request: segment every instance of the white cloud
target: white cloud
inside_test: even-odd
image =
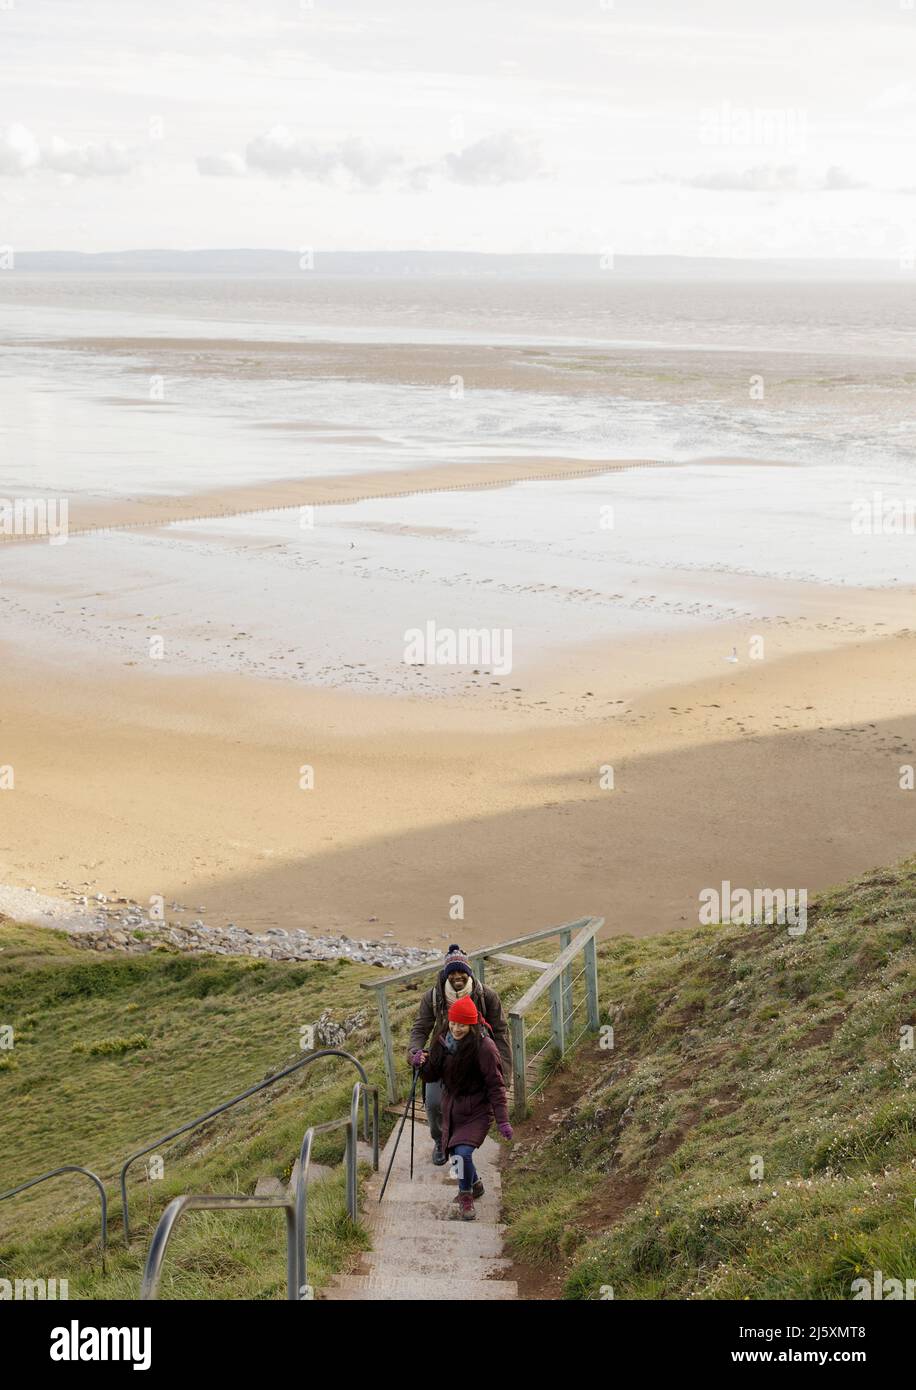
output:
[[[312,142],[296,136],[284,125],[276,125],[265,133],[250,141],[245,151],[245,162],[248,169],[276,176],[299,174],[318,179],[326,178],[332,173],[335,159],[331,153],[322,151]]]
[[[475,186],[492,186],[524,181],[542,176],[544,170],[538,145],[531,138],[510,131],[482,138],[460,152],[447,154],[443,162],[443,171],[448,178],[458,183]]]
[[[38,164],[40,159],[40,148],[33,134],[25,126],[13,124],[0,131],[0,174],[13,175],[23,174]]]
[[[44,170],[78,177],[111,176],[129,173],[134,166],[134,157],[126,147],[117,142],[73,144],[59,137],[53,137],[48,146],[42,147],[32,132],[22,124],[12,124],[0,133],[0,175],[22,175],[33,171]]]
[[[348,139],[324,148],[309,140],[295,135],[285,125],[277,125],[249,142],[245,150],[244,165],[248,171],[279,177],[298,175],[318,181],[330,181],[341,174],[359,185],[370,187],[378,185],[401,161],[399,156],[358,139]],[[202,173],[214,172],[202,167],[199,159],[198,167]]]
[[[857,179],[838,166],[830,166],[826,173],[822,187],[826,191],[844,191],[854,189],[861,189],[868,186],[865,182]]]
[[[238,154],[228,152],[220,155],[202,156],[198,157],[196,161],[198,171],[202,176],[215,177],[232,177],[243,176],[246,171],[245,160]]]
[[[0,2],[5,77],[0,125],[14,117],[22,126],[0,135],[0,187],[7,210],[5,238],[32,249],[66,244],[90,251],[140,245],[274,245],[582,250],[613,243],[616,252],[691,251],[696,236],[669,232],[679,218],[701,222],[723,254],[771,251],[778,233],[783,254],[871,254],[870,227],[908,222],[914,199],[895,191],[915,184],[911,155],[916,127],[916,17],[896,0],[769,0],[765,8],[715,0],[557,6],[556,0],[466,0],[460,24],[450,9],[415,0],[251,4],[251,0],[157,0],[153,6],[96,0],[78,6],[35,0],[5,6]],[[740,141],[729,124],[713,149],[698,137],[698,112],[786,113],[811,115],[804,138]],[[781,231],[819,218],[817,237]],[[844,192],[860,178],[870,180],[868,193]],[[364,189],[379,190],[367,219]],[[134,174],[109,178],[134,160]]]
[[[88,143],[81,145],[73,145],[59,137],[54,137],[49,145],[42,151],[41,166],[54,171],[82,177],[107,177],[129,173],[134,166],[134,158],[126,147],[118,142]]]
[[[677,180],[688,187],[717,191],[762,192],[826,192],[858,189],[867,186],[838,166],[830,166],[823,176],[814,176],[803,171],[796,165],[756,165],[743,170],[722,170]]]
[[[293,133],[286,125],[277,125],[248,142],[243,156],[232,153],[197,157],[198,172],[205,177],[230,177],[252,174],[284,178],[296,175],[320,182],[331,182],[341,177],[363,187],[376,187],[402,168],[404,162],[400,156],[360,139],[350,138],[325,147]],[[428,191],[435,177],[467,186],[493,186],[521,182],[542,176],[545,171],[538,145],[531,138],[507,131],[482,138],[459,151],[446,153],[441,159],[406,170],[406,187],[418,191]]]
[[[369,187],[375,186],[379,183],[402,163],[400,157],[390,152],[377,149],[358,139],[350,139],[343,142],[339,150],[339,160],[341,165],[357,182]]]

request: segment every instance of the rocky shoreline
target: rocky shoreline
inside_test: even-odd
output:
[[[136,901],[99,894],[92,898],[71,892],[71,900],[48,897],[31,890],[0,889],[0,919],[20,920],[66,932],[73,944],[91,950],[143,954],[164,945],[185,952],[258,957],[280,961],[307,961],[345,959],[394,971],[414,968],[438,961],[443,953],[403,945],[391,940],[354,939],[344,934],[314,936],[302,929],[271,927],[260,933],[230,924],[225,927],[207,925],[199,918],[190,923],[154,918]],[[188,911],[175,902],[172,911]]]
[[[96,950],[118,950],[132,954],[142,954],[164,944],[186,952],[204,952],[226,955],[243,955],[282,961],[300,961],[346,959],[393,970],[403,970],[433,962],[441,958],[441,952],[429,952],[395,943],[352,939],[344,935],[313,937],[301,929],[290,932],[280,928],[270,928],[261,936],[239,927],[209,927],[199,921],[187,926],[176,923],[121,926],[106,925],[69,934],[74,944]]]

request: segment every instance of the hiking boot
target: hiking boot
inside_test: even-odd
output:
[[[449,1218],[471,1221],[476,1219],[473,1196],[471,1192],[460,1192],[454,1201],[449,1212]]]
[[[484,1194],[485,1190],[484,1186],[481,1180],[477,1178],[471,1190],[471,1195],[474,1200],[481,1198]],[[467,1195],[460,1192],[453,1198],[453,1202],[458,1203],[463,1195]]]
[[[448,1161],[448,1157],[442,1150],[440,1146],[436,1144],[433,1151],[432,1158],[433,1164],[437,1166],[444,1166]]]

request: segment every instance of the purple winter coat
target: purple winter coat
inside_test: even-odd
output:
[[[427,1082],[442,1081],[442,1133],[441,1146],[444,1153],[458,1144],[468,1144],[476,1148],[482,1144],[494,1120],[498,1124],[508,1122],[507,1097],[498,1048],[487,1033],[480,1037],[477,1059],[479,1066],[472,1075],[472,1089],[458,1095],[450,1084],[456,1065],[455,1057],[444,1048],[444,1033],[436,1041],[425,1064],[420,1069],[421,1078]]]

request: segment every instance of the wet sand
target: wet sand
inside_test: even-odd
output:
[[[380,470],[307,478],[301,477],[164,496],[156,495],[112,498],[76,493],[68,497],[70,535],[102,530],[157,526],[300,507],[351,504],[372,499],[407,497],[421,494],[509,487],[517,482],[573,479],[636,469],[687,467],[707,460],[697,459],[680,462],[654,459],[510,458],[483,457],[446,465]],[[784,463],[739,459],[715,459],[716,463],[734,466],[792,467]],[[45,536],[0,535],[0,543],[46,542]]]

